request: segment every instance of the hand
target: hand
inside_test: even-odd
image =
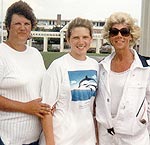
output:
[[[51,109],[51,113],[53,117],[55,110],[56,112],[56,104],[54,104]]]
[[[38,98],[38,99],[33,100],[25,103],[25,107],[24,110],[25,108],[25,113],[26,113],[38,116],[38,117],[43,118],[44,116],[45,115],[51,113],[51,109],[49,105],[45,103],[40,102],[42,101],[42,98]]]

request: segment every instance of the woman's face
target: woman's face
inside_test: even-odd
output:
[[[27,42],[25,41],[29,38],[31,31],[31,21],[25,18],[24,16],[15,14],[12,16],[12,18],[9,30],[9,39],[13,39],[11,40],[15,41],[22,42],[20,41]]]
[[[130,32],[130,30],[127,25],[123,24],[114,24],[110,30],[109,34],[109,38],[111,43],[115,49],[116,50],[122,50],[129,49],[129,44],[132,39]]]
[[[86,55],[87,51],[90,47],[90,45],[92,41],[92,36],[91,38],[90,33],[89,29],[88,29],[84,27],[75,27],[77,28],[73,28],[71,31],[71,35],[69,39],[68,40],[69,45],[71,46],[71,50],[70,54],[76,59],[80,60],[84,60],[86,59]]]

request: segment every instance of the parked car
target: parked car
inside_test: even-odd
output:
[[[112,47],[109,43],[105,43],[101,46],[100,51],[100,53],[111,53],[112,49]]]
[[[52,46],[51,44],[49,48],[48,46],[48,51],[51,52],[59,52],[60,50],[60,45],[56,44],[52,44]]]
[[[87,52],[88,53],[95,53],[96,52],[96,48],[89,48]]]

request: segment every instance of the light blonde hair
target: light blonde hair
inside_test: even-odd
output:
[[[107,40],[109,42],[110,42],[109,37],[109,31],[111,27],[115,24],[123,24],[127,25],[130,30],[131,36],[132,36],[132,40],[131,40],[129,45],[132,46],[134,45],[139,38],[140,36],[140,28],[136,23],[135,19],[132,18],[128,13],[120,12],[116,12],[111,15],[110,16],[107,20],[103,28],[102,33],[103,38]]]

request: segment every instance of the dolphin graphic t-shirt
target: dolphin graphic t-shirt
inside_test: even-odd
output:
[[[93,117],[93,102],[96,96],[98,75],[98,62],[95,60],[87,56],[87,58],[85,61],[81,61],[74,59],[69,53],[53,61],[48,69],[47,74],[44,79],[44,83],[42,85],[42,91],[41,95],[43,98],[43,102],[49,103],[51,106],[56,105],[56,110],[53,117],[53,129],[55,140],[56,145],[96,145],[95,131]],[[39,145],[44,145],[43,143]]]

